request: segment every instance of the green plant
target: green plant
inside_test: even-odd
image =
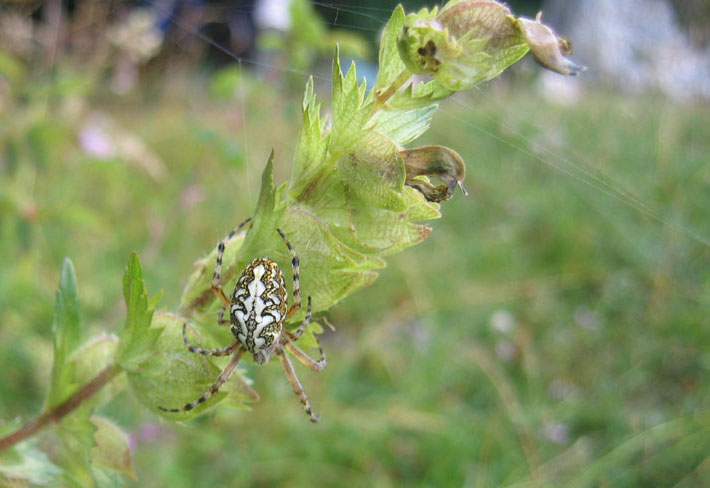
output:
[[[457,184],[462,186],[466,167],[456,152],[440,145],[403,149],[425,132],[440,99],[494,77],[530,50],[543,65],[570,75],[578,69],[565,58],[569,46],[538,21],[515,19],[504,6],[492,1],[453,1],[442,7],[406,16],[401,7],[396,8],[382,35],[377,78],[370,92],[357,78],[354,65],[343,75],[337,51],[333,65],[332,125],[321,114],[311,78],[307,84],[303,101],[303,123],[297,146],[290,181],[274,188],[272,172],[273,154],[263,173],[261,189],[248,234],[230,240],[224,252],[223,283],[227,282],[254,257],[268,255],[284,269],[289,258],[275,229],[283,229],[299,252],[302,263],[301,287],[312,299],[314,313],[324,311],[343,298],[373,282],[386,257],[424,240],[432,230],[419,222],[440,217],[440,202],[451,198]],[[228,333],[213,326],[219,302],[215,300],[211,280],[217,249],[198,262],[184,289],[178,314],[154,312],[160,296],[148,298],[138,257],[131,255],[122,284],[127,311],[125,326],[119,337],[102,336],[88,340],[79,318],[75,275],[70,261],[64,261],[54,316],[54,368],[43,415],[0,440],[2,462],[5,475],[39,482],[55,475],[77,486],[120,484],[120,475],[133,475],[125,435],[112,423],[93,414],[98,406],[123,388],[129,388],[143,404],[157,414],[186,420],[225,400],[241,406],[256,396],[240,373],[235,375],[221,391],[197,408],[175,415],[159,410],[160,405],[184,404],[197,398],[215,379],[219,366],[187,351],[180,334],[184,320],[198,326],[206,347],[225,342]],[[54,467],[31,444],[17,444],[50,423],[55,423],[64,449]],[[314,322],[298,342],[302,348],[314,347],[319,326]],[[415,84],[412,75],[427,75],[431,79]],[[306,313],[304,309],[291,319],[297,325]],[[16,427],[12,424],[1,426],[8,434]],[[441,180],[436,186],[429,178]]]

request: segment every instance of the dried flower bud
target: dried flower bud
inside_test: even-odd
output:
[[[455,188],[458,184],[465,196],[469,193],[462,184],[465,177],[465,165],[460,155],[452,149],[437,145],[431,145],[414,149],[400,151],[400,155],[405,163],[406,175],[406,184],[420,191],[428,201],[438,202],[451,199]],[[423,179],[417,178],[419,176],[435,177],[445,183],[435,186]]]
[[[577,65],[565,57],[572,52],[571,43],[565,39],[557,36],[548,26],[542,24],[541,20],[542,12],[537,15],[535,20],[524,18],[517,19],[518,26],[528,44],[535,59],[544,67],[561,74],[573,76],[587,68]]]

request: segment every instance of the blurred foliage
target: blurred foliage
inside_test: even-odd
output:
[[[314,2],[316,9],[329,25],[339,28],[345,28],[362,33],[373,33],[370,37],[374,40],[390,12],[399,4],[403,6],[406,12],[413,12],[425,7],[431,7],[441,2],[432,2],[425,0],[345,0],[337,2]],[[504,3],[519,15],[533,17],[542,8],[543,0],[513,0]]]
[[[451,201],[428,241],[393,258],[379,281],[332,309],[330,320],[338,329],[324,338],[331,362],[320,375],[302,374],[311,399],[325,416],[317,427],[306,422],[278,365],[246,370],[258,382],[263,399],[251,412],[222,408],[180,427],[158,420],[127,393],[101,408],[94,422],[111,453],[132,446],[139,486],[247,485],[434,486],[704,486],[710,483],[708,428],[710,349],[710,248],[690,235],[710,236],[710,174],[705,158],[710,151],[710,120],[706,106],[679,106],[655,97],[632,99],[609,93],[587,93],[574,108],[547,103],[529,88],[500,84],[447,103],[427,136],[428,142],[456,146],[468,165],[470,198]],[[130,251],[139,250],[149,289],[164,290],[165,309],[174,310],[193,261],[253,208],[262,164],[277,140],[277,155],[293,155],[301,104],[248,73],[237,79],[244,97],[212,90],[221,75],[167,76],[146,82],[133,94],[118,96],[93,76],[59,63],[51,73],[32,71],[20,57],[0,58],[0,366],[0,419],[26,418],[41,409],[52,371],[51,329],[57,284],[65,255],[76,265],[81,325],[91,333],[116,332],[124,319],[120,276]],[[32,475],[31,484],[45,484],[58,470],[36,446],[49,450],[58,440],[49,432],[0,456],[0,476],[13,477],[13,468]],[[575,165],[629,189],[650,210],[639,212],[617,199],[610,186],[566,176]],[[102,463],[130,474],[132,468],[105,454]],[[287,179],[287,165],[275,164],[276,181]],[[0,435],[16,429],[16,423],[0,423]],[[129,436],[111,429],[123,425]]]
[[[292,0],[289,9],[290,26],[286,32],[265,31],[258,36],[258,44],[261,49],[275,51],[279,59],[272,60],[274,64],[271,69],[277,68],[285,69],[290,73],[291,83],[295,90],[301,91],[302,87],[302,73],[307,72],[312,69],[316,61],[323,60],[330,62],[333,53],[337,45],[344,56],[358,59],[367,59],[372,57],[370,46],[360,34],[347,29],[329,29],[325,20],[317,12],[311,0]]]

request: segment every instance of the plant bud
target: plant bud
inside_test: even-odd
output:
[[[563,56],[569,53],[569,43],[555,35],[553,31],[538,20],[515,19],[508,8],[498,2],[489,0],[453,0],[440,11],[437,7],[431,10],[423,9],[417,13],[408,15],[398,39],[398,51],[407,68],[414,73],[431,75],[438,83],[452,90],[462,90],[495,77],[531,50],[539,62],[545,67],[563,74],[574,74],[581,69]]]

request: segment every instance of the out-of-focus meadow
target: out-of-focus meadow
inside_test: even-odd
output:
[[[710,484],[710,202],[710,112],[706,103],[680,104],[652,94],[632,96],[588,87],[573,104],[558,104],[540,95],[532,64],[443,104],[423,142],[454,147],[467,162],[468,199],[457,193],[424,243],[393,256],[375,283],[334,307],[328,316],[337,329],[322,335],[330,363],[319,375],[296,366],[314,410],[323,415],[319,425],[309,423],[277,363],[244,365],[262,399],[248,412],[223,405],[184,425],[158,419],[126,392],[101,409],[130,434],[138,486],[703,486]],[[98,333],[116,331],[124,319],[121,277],[131,250],[140,255],[149,292],[165,290],[160,307],[174,311],[194,262],[254,209],[261,171],[273,147],[277,184],[287,179],[300,120],[301,88],[307,76],[278,70],[290,65],[275,57],[266,69],[214,68],[191,58],[143,67],[109,45],[99,63],[53,53],[50,64],[4,51],[0,59],[0,419],[31,418],[41,410],[52,364],[51,321],[61,262],[68,255],[76,266],[83,321]],[[113,84],[121,62],[137,64],[136,85],[122,93]],[[319,79],[323,99],[328,101],[328,79]]]

